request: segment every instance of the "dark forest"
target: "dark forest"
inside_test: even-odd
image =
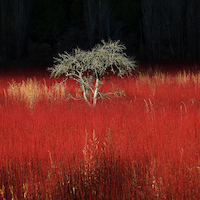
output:
[[[78,46],[83,49],[89,49],[102,40],[119,40],[126,45],[128,54],[138,60],[158,61],[159,60],[198,60],[200,56],[200,1],[194,0],[125,0],[56,0],[0,0],[0,30],[1,34],[0,41],[1,46],[0,59],[0,64],[20,63],[31,64],[52,63],[53,57],[59,53],[65,51],[70,52]]]

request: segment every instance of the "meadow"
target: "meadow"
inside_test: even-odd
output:
[[[112,96],[108,99],[99,99],[95,107],[90,107],[84,100],[80,100],[81,92],[77,84],[70,80],[59,88],[57,84],[63,79],[49,79],[50,74],[44,70],[26,73],[22,72],[14,73],[6,72],[0,74],[0,199],[4,200],[39,199],[68,200],[83,199],[88,200],[98,199],[121,200],[132,199],[136,200],[145,199],[200,199],[200,193],[200,64],[182,64],[178,67],[171,62],[166,65],[160,63],[160,68],[155,64],[139,68],[131,76],[122,78],[107,75],[103,80],[101,86],[102,91],[111,91],[116,89],[122,92]]]

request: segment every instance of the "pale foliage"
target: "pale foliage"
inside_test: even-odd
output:
[[[102,40],[102,44],[98,44],[90,51],[85,51],[78,48],[74,50],[74,54],[70,54],[66,52],[63,54],[59,54],[59,58],[55,58],[55,63],[53,67],[48,69],[51,73],[51,77],[58,77],[63,74],[67,77],[61,84],[69,78],[73,79],[79,83],[82,90],[85,101],[90,105],[96,105],[97,98],[102,98],[109,95],[114,93],[102,94],[99,90],[99,85],[101,80],[107,72],[112,72],[113,74],[117,73],[117,75],[121,77],[125,75],[131,74],[132,70],[134,70],[136,66],[136,62],[132,59],[128,57],[124,51],[126,48],[124,45],[120,44],[120,41],[112,42],[106,42]],[[92,92],[92,104],[89,98],[89,93],[87,92]]]

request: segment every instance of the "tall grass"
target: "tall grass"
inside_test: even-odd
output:
[[[54,97],[49,98],[55,84],[41,78],[15,82],[8,80],[7,87],[1,89],[0,116],[0,199],[7,199],[132,199],[199,199],[200,179],[200,148],[199,144],[200,140],[200,98],[199,73],[181,71],[174,74],[165,74],[157,71],[156,73],[139,73],[133,77],[122,79],[112,76],[107,76],[101,87],[106,91],[113,87],[124,91],[125,95],[116,98],[100,100],[96,107],[90,107],[82,100],[76,101],[71,98],[65,98],[54,93]],[[64,88],[74,97],[77,91],[76,86],[71,83]],[[31,95],[39,92],[40,97],[34,96],[34,103],[29,108],[30,103],[29,96],[25,98],[26,90]],[[29,88],[37,86],[36,92]]]

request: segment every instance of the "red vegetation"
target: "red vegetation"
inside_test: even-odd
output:
[[[147,74],[138,72],[132,77],[121,79],[114,76],[105,78],[102,90],[112,90],[113,86],[125,92],[126,96],[108,99],[98,100],[96,107],[90,107],[83,101],[76,101],[72,99],[52,101],[44,98],[35,103],[32,109],[23,101],[15,101],[6,96],[7,88],[12,79],[18,82],[25,80],[27,76],[15,76],[9,77],[5,75],[0,77],[0,199],[107,199],[198,199],[200,195],[200,101],[200,75],[196,67],[196,72],[191,72],[155,73]],[[48,76],[35,76],[38,81],[46,80],[47,85],[54,83],[54,79],[49,80]],[[69,89],[72,93],[76,91],[76,84],[70,82]]]

